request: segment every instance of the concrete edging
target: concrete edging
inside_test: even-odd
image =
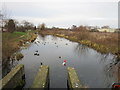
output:
[[[24,65],[23,64],[19,64],[11,70],[1,81],[0,79],[0,83],[2,83],[1,86],[2,84],[2,89],[7,88],[22,88],[24,86],[25,82],[25,78]]]

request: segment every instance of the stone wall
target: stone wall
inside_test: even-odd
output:
[[[16,66],[16,67],[11,70],[11,72],[10,72],[1,80],[0,81],[2,84],[2,88],[22,88],[24,86],[25,82],[25,78],[24,65],[20,64]]]

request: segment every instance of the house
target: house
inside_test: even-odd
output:
[[[99,27],[95,26],[90,26],[88,27],[89,29],[88,30],[92,32],[98,32]]]
[[[97,30],[100,32],[115,32],[116,30],[115,29],[107,28],[101,28]]]

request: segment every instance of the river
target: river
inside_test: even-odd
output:
[[[115,80],[112,69],[109,68],[111,67],[110,65],[115,59],[114,55],[110,54],[102,54],[93,49],[75,42],[70,41],[66,39],[57,37],[50,35],[44,36],[38,35],[37,39],[32,43],[30,45],[27,49],[23,49],[20,51],[24,56],[25,57],[21,60],[12,62],[12,66],[14,66],[17,64],[24,64],[25,68],[25,72],[26,82],[25,88],[31,87],[32,84],[35,76],[37,74],[41,61],[44,65],[48,65],[50,69],[50,88],[67,88],[67,67],[73,67],[76,69],[78,76],[83,84],[91,88],[110,88],[112,84]],[[63,66],[62,63],[65,60],[67,60],[67,62],[66,66]],[[39,55],[34,55],[36,52],[37,50]]]

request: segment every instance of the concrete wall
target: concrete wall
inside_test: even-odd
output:
[[[81,84],[81,83],[74,68],[70,67],[68,67],[68,79],[67,83],[68,87],[70,90],[75,90],[73,89],[80,88],[78,89],[83,88],[85,87]]]
[[[44,89],[49,88],[49,67],[45,65],[41,65],[37,74],[34,80],[33,84],[31,88],[46,88]]]
[[[24,69],[24,65],[20,64],[18,65],[14,68],[10,71],[12,72],[10,72],[1,80],[0,81],[2,84],[2,88],[22,88],[24,86],[25,82],[25,76]]]

